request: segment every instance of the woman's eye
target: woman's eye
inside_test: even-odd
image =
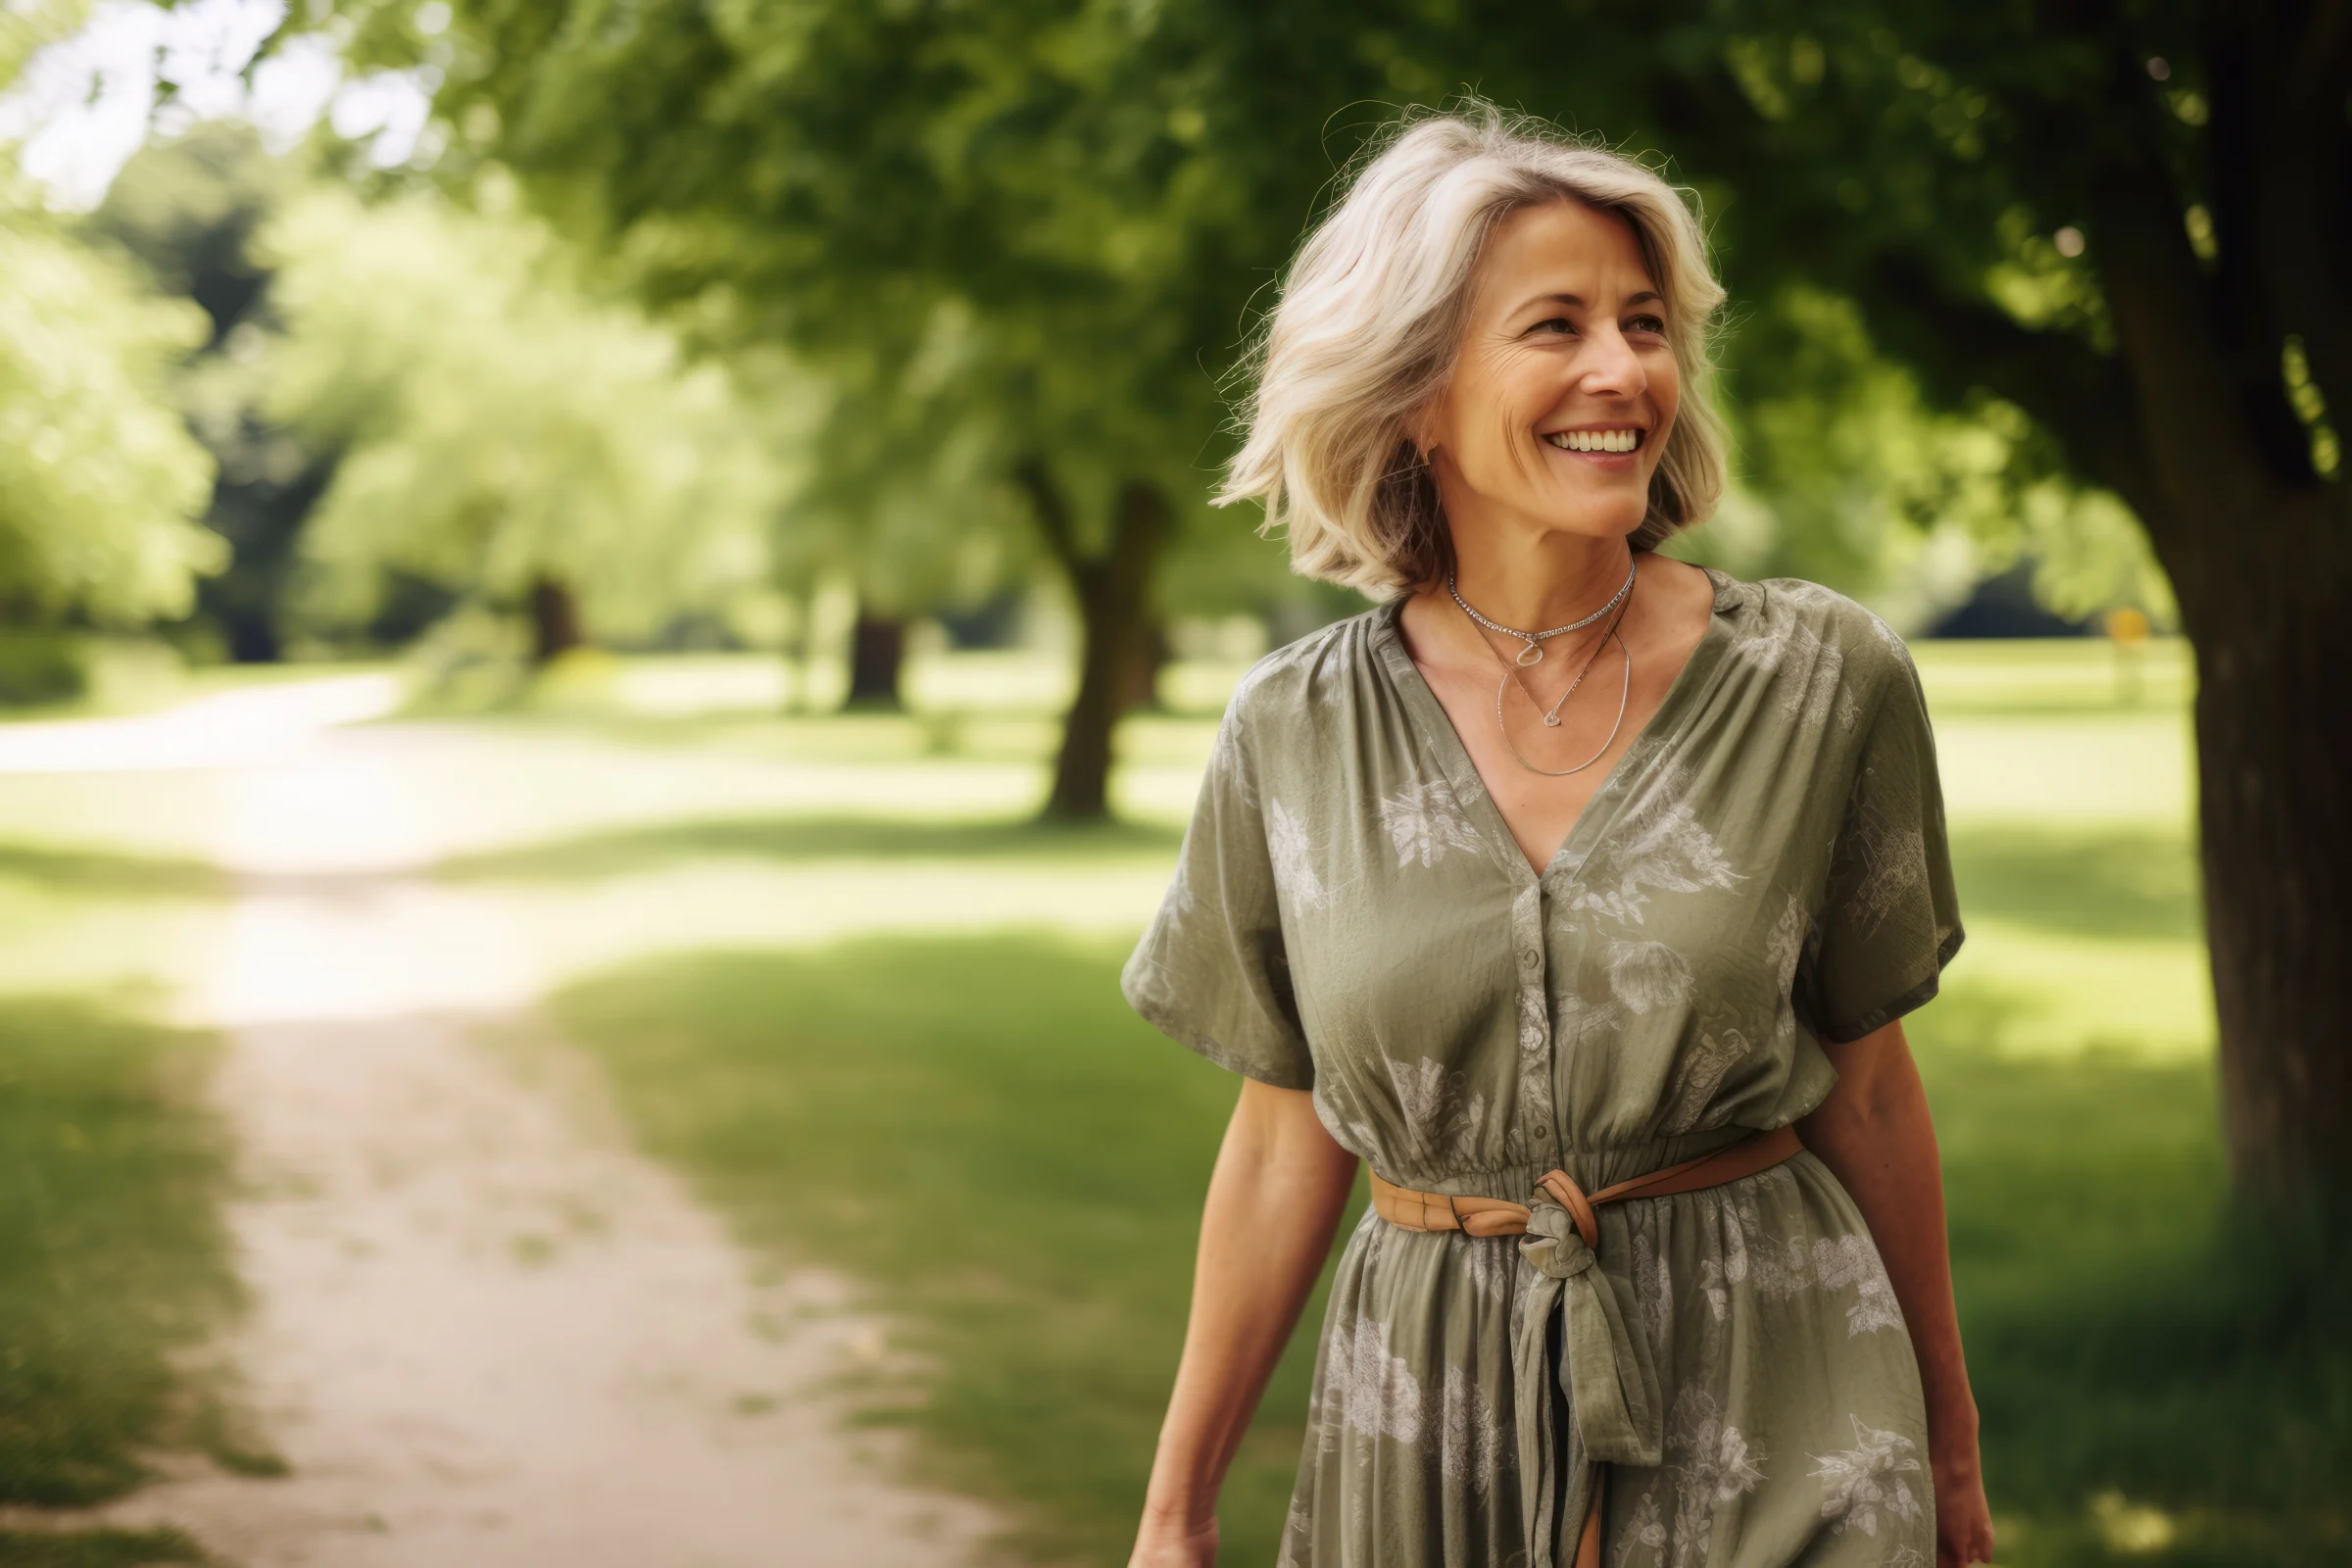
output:
[[[1666,325],[1662,318],[1656,316],[1644,315],[1632,318],[1627,324],[1627,330],[1643,332],[1658,335],[1665,335]]]
[[[1575,330],[1574,324],[1565,318],[1553,318],[1538,323],[1531,330],[1535,332],[1544,333],[1574,334]]]

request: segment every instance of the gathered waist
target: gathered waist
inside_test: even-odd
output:
[[[1534,1205],[1548,1202],[1565,1211],[1589,1248],[1599,1245],[1595,1207],[1635,1198],[1662,1197],[1718,1186],[1772,1167],[1802,1152],[1802,1144],[1791,1125],[1761,1132],[1730,1129],[1706,1137],[1713,1147],[1665,1162],[1634,1161],[1648,1166],[1640,1173],[1590,1187],[1562,1168],[1551,1168],[1517,1188],[1464,1192],[1450,1191],[1460,1179],[1430,1189],[1410,1189],[1372,1172],[1373,1208],[1390,1224],[1417,1231],[1458,1230],[1481,1237],[1526,1235]],[[1620,1162],[1586,1160],[1587,1169]]]
[[[1550,1170],[1560,1169],[1589,1193],[1732,1147],[1757,1135],[1755,1129],[1733,1126],[1663,1138],[1635,1140],[1620,1144],[1560,1151],[1559,1156],[1540,1162],[1510,1163],[1477,1170],[1375,1172],[1396,1184],[1445,1196],[1527,1200]]]
[[[1532,1564],[1551,1564],[1567,1531],[1575,1530],[1574,1568],[1600,1568],[1602,1494],[1595,1468],[1603,1462],[1654,1467],[1662,1462],[1664,1397],[1645,1335],[1639,1332],[1613,1289],[1595,1278],[1601,1236],[1595,1209],[1610,1202],[1712,1188],[1768,1169],[1803,1151],[1792,1125],[1761,1132],[1733,1129],[1710,1136],[1713,1147],[1589,1189],[1565,1168],[1548,1168],[1517,1192],[1466,1193],[1406,1188],[1372,1173],[1373,1207],[1386,1223],[1406,1230],[1521,1238],[1518,1249],[1529,1267],[1525,1310],[1518,1313],[1512,1346],[1524,1513]],[[1563,1455],[1553,1429],[1548,1385],[1555,1380],[1575,1422],[1575,1441]],[[1587,1159],[1585,1168],[1609,1168],[1605,1160]]]

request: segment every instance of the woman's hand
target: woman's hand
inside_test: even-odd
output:
[[[1131,1568],[1212,1568],[1217,1546],[1216,1495],[1260,1395],[1325,1259],[1353,1179],[1357,1159],[1336,1144],[1317,1118],[1310,1094],[1246,1079],[1210,1179],[1203,1212],[1186,1343],[1150,1480]]]
[[[1937,1528],[1937,1568],[1968,1568],[1969,1564],[1992,1562],[1994,1536],[1976,1445],[1972,1440],[1947,1457],[1941,1445],[1931,1439],[1931,1465]]]
[[[1940,1169],[1929,1106],[1899,1020],[1851,1042],[1824,1046],[1840,1078],[1831,1096],[1797,1125],[1805,1146],[1838,1177],[1860,1209],[1881,1254],[1912,1341],[1922,1382],[1936,1516],[1938,1568],[1959,1568],[1991,1560],[1993,1535],[1981,1474],[1975,1402],[1970,1391],[1951,1288]]]
[[[1190,1524],[1178,1519],[1156,1520],[1147,1514],[1129,1561],[1129,1568],[1213,1568],[1219,1543],[1219,1527],[1212,1514],[1204,1524]]]

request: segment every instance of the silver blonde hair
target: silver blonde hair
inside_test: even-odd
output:
[[[1573,138],[1549,123],[1473,100],[1449,112],[1405,119],[1372,145],[1342,198],[1301,246],[1243,372],[1255,380],[1241,410],[1245,439],[1214,501],[1221,506],[1254,498],[1265,505],[1264,530],[1287,529],[1295,571],[1388,598],[1443,578],[1452,548],[1432,475],[1407,434],[1413,417],[1443,392],[1453,368],[1479,258],[1497,221],[1522,209],[1569,199],[1627,221],[1660,292],[1684,395],[1650,486],[1648,511],[1629,542],[1643,551],[1710,514],[1724,487],[1726,429],[1709,397],[1711,329],[1725,294],[1709,268],[1695,198],[1631,159]]]

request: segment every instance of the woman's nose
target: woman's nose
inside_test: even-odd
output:
[[[1578,366],[1580,390],[1594,394],[1638,395],[1646,389],[1646,371],[1641,358],[1614,325],[1602,325],[1590,332]]]

